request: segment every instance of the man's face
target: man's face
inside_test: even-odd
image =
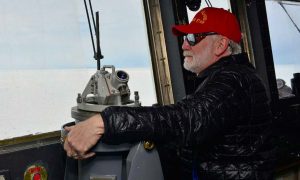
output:
[[[213,63],[214,63],[214,56],[213,58],[214,52],[214,35],[212,36],[207,36],[202,40],[198,43],[193,46],[189,45],[189,43],[185,39],[182,45],[184,59],[184,63],[183,65],[185,69],[194,73],[198,74],[201,72]]]

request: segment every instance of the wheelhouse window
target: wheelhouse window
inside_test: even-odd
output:
[[[1,23],[0,34],[0,92],[1,96],[0,115],[0,140],[27,135],[43,133],[60,130],[61,125],[74,120],[71,117],[71,107],[76,106],[77,93],[81,93],[84,89],[90,78],[96,71],[97,65],[94,59],[89,29],[83,0],[47,0],[43,1],[27,0],[22,1],[12,0],[8,1],[0,1],[0,19]],[[100,38],[101,50],[104,57],[101,61],[101,65],[114,65],[117,70],[125,70],[129,75],[129,85],[131,92],[138,91],[142,105],[151,105],[157,102],[152,75],[152,71],[145,19],[143,4],[140,0],[124,0],[108,1],[92,1],[94,12],[99,11],[100,17]],[[134,98],[132,93],[130,98]]]
[[[266,6],[272,49],[277,83],[277,87],[279,91],[279,97],[281,98],[294,97],[293,86],[291,82],[294,77],[296,73],[300,73],[300,60],[299,62],[300,53],[299,49],[300,43],[300,2],[298,1],[269,0],[265,1]]]
[[[189,21],[191,21],[195,14],[200,10],[206,7],[210,6],[219,8],[223,8],[223,9],[231,11],[229,10],[231,10],[230,1],[228,0],[221,0],[223,1],[217,0],[211,0],[207,1],[201,1],[200,7],[199,10],[195,11],[190,10],[187,6],[187,9]]]

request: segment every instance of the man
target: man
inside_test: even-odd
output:
[[[115,144],[127,142],[135,142],[143,140],[151,140],[158,143],[172,142],[176,144],[181,159],[186,160],[182,165],[181,179],[271,179],[272,148],[268,142],[268,136],[270,132],[271,115],[265,90],[261,81],[257,76],[254,69],[245,55],[240,54],[240,46],[241,34],[237,20],[233,14],[220,8],[214,8],[208,7],[197,13],[190,24],[174,26],[172,30],[175,35],[185,37],[182,45],[184,60],[184,68],[195,73],[201,82],[195,92],[176,104],[172,105],[152,107],[109,107],[102,112],[74,126],[65,128],[70,132],[64,146],[68,156],[78,159],[84,159],[95,155],[88,150],[101,139],[104,143]],[[185,152],[189,152],[187,157]]]

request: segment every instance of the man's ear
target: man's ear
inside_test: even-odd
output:
[[[229,45],[229,39],[223,36],[221,38],[216,41],[215,51],[215,55],[217,56],[221,56],[227,49]]]

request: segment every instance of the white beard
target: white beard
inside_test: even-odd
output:
[[[201,66],[199,62],[198,64],[197,62],[193,60],[191,61],[184,61],[183,67],[187,70],[189,71],[197,74],[198,72],[198,68]]]

